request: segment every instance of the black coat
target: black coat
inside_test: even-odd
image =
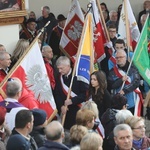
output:
[[[111,97],[110,93],[106,90],[105,89],[103,97],[100,101],[100,99],[96,100],[93,99],[93,100],[97,105],[99,112],[99,117],[101,121],[101,118],[104,113],[107,109],[111,107]]]
[[[46,139],[44,131],[44,128],[38,127],[33,127],[33,129],[31,133],[30,132],[31,138],[32,136],[37,144],[38,148],[43,146],[44,144]]]
[[[86,93],[88,89],[88,85],[81,81],[79,81],[78,82],[77,77],[74,77],[72,88],[72,91],[78,96],[76,96],[72,98],[71,99],[73,104],[71,106],[70,104],[68,108],[69,110],[67,111],[64,127],[65,129],[69,129],[76,123],[75,118],[76,120],[76,114],[77,112],[80,108],[78,104],[79,104],[85,101],[86,99]],[[65,99],[66,101],[67,96],[64,92],[62,88],[61,81],[60,83],[60,78],[56,79],[56,86],[54,94],[55,99],[58,111],[59,111],[59,115],[61,111],[61,108],[64,104]],[[67,77],[69,78],[66,78],[63,76],[64,83],[69,87],[70,85],[72,74],[71,74]]]
[[[45,145],[38,149],[39,150],[68,150],[70,149],[63,144],[55,142],[49,141],[47,140],[45,144],[43,144]]]

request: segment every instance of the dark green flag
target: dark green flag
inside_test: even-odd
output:
[[[150,53],[148,51],[148,47],[150,40],[150,17],[148,16],[145,23],[144,27],[143,27],[141,35],[136,47],[133,58],[134,65],[136,66],[140,74],[146,82],[150,85]]]

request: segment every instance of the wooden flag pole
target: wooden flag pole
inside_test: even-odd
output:
[[[55,109],[47,121],[48,125],[56,115],[58,111],[59,110]]]
[[[9,72],[4,79],[0,84],[0,89],[3,85],[4,87],[4,85],[11,76],[16,70],[18,65],[20,65],[26,55],[30,50],[31,48],[38,39],[40,35],[41,35],[44,30],[44,28],[51,22],[47,22],[45,26],[43,27],[39,33],[32,42],[27,49],[15,64]]]
[[[77,53],[77,55],[75,63],[73,70],[72,77],[68,92],[67,97],[68,100],[70,97],[71,92],[72,88],[73,81],[75,74],[76,70],[79,57],[81,53],[82,48],[84,39],[84,35],[87,25],[87,21],[88,17],[86,17],[86,21],[85,19],[86,25],[84,25],[82,32],[81,39],[80,40],[79,47]],[[66,114],[63,114],[62,117],[62,124],[64,127],[65,117],[66,119]],[[68,108],[66,105],[65,107],[66,111]],[[67,111],[66,112],[67,114]]]
[[[104,18],[104,16],[103,16],[100,4],[99,0],[96,0],[98,8],[102,22],[104,28],[104,32],[105,31],[108,42],[110,42],[110,38],[108,32]]]
[[[129,53],[131,48],[130,41],[131,41],[130,36],[130,29],[128,17],[127,6],[127,0],[124,0],[124,8],[125,16],[125,20],[126,34],[127,45],[128,57],[128,61],[130,61]]]

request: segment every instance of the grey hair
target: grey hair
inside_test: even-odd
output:
[[[114,135],[114,137],[117,137],[119,131],[126,130],[130,131],[132,134],[132,130],[130,126],[126,124],[120,124],[116,126],[113,131]]]
[[[126,50],[119,50],[118,52],[117,50],[115,56],[119,53],[125,54],[124,55],[127,59],[127,55],[125,51]]]
[[[46,45],[42,47],[42,52],[44,52],[48,50],[50,48],[52,48],[48,45]]]
[[[117,13],[117,11],[115,10],[111,10],[109,13],[110,18],[113,13]]]
[[[145,16],[146,18],[148,15],[147,14],[143,14],[140,19],[141,22]]]
[[[129,117],[133,116],[131,112],[128,110],[120,110],[116,115],[115,117],[116,119],[117,124],[125,123],[125,120]]]
[[[61,56],[57,59],[56,64],[56,66],[65,65],[70,65],[70,63],[71,63],[69,58],[66,56]]]
[[[5,49],[4,45],[0,44],[0,50],[1,48],[4,49],[0,51],[6,51],[6,47]]]
[[[4,60],[5,58],[5,54],[10,54],[8,52],[4,51],[0,51],[0,60]]]
[[[48,14],[50,13],[50,9],[49,6],[43,6],[43,9],[47,9],[46,10]]]
[[[21,83],[20,79],[16,78],[10,78],[8,82],[7,83],[6,88],[6,92],[7,96],[11,98],[15,96],[16,96],[17,93],[22,90],[22,81]]]

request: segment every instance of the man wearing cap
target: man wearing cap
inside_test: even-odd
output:
[[[36,21],[34,18],[29,18],[26,23],[26,27],[23,27],[23,28],[20,33],[20,39],[28,39],[32,41],[35,37],[37,35],[36,30],[36,24],[37,26]]]
[[[46,139],[45,136],[44,130],[47,124],[47,115],[45,111],[41,109],[33,109],[32,111],[31,109],[34,119],[33,129],[32,132],[30,134],[34,139],[37,144],[38,148],[44,145]]]
[[[59,45],[62,33],[66,22],[67,17],[66,19],[64,16],[65,15],[59,14],[57,18],[58,22],[58,24],[55,28],[54,26],[51,36],[49,45],[50,45],[53,50],[54,56],[56,58],[58,58],[61,54],[61,52],[59,48]]]

